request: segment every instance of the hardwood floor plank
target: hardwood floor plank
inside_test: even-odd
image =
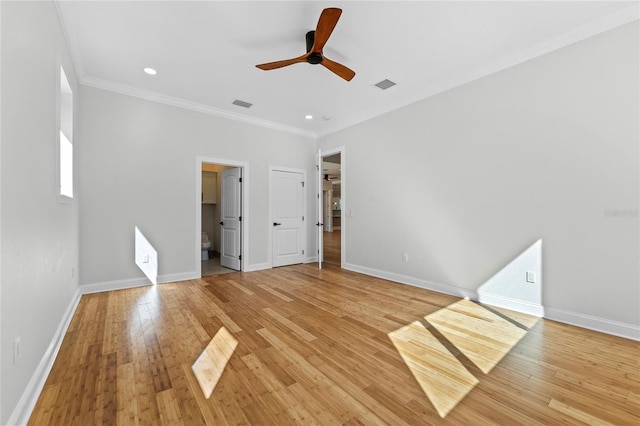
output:
[[[294,300],[274,289],[267,286],[263,284],[258,284],[258,287],[275,296],[285,301],[286,302],[291,302]]]
[[[262,311],[293,332],[297,336],[307,341],[312,341],[316,339],[316,337],[298,325],[282,315],[271,308],[266,308],[262,310]]]
[[[159,408],[160,420],[161,424],[169,426],[174,425],[184,425],[179,407],[172,389],[167,389],[156,394],[157,403]]]
[[[138,425],[139,423],[139,413],[136,396],[134,376],[134,366],[130,363],[119,365],[117,375],[118,379],[117,386],[117,424]]]
[[[608,422],[565,404],[554,399],[552,399],[549,404],[549,407],[568,415],[574,419],[586,424],[591,425],[614,426],[614,424]]]

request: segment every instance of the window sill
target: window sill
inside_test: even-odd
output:
[[[58,195],[57,198],[57,202],[60,204],[68,204],[66,205],[72,204],[75,200],[75,198],[64,195]]]

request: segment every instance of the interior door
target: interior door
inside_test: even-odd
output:
[[[241,270],[241,190],[241,168],[233,168],[222,171],[221,194],[221,232],[220,265],[235,270]]]
[[[316,197],[317,203],[316,210],[317,220],[316,224],[317,230],[317,236],[316,240],[317,244],[317,252],[319,269],[322,269],[323,255],[323,186],[322,154],[321,150],[318,150],[316,157]]]
[[[305,233],[304,218],[304,174],[299,172],[272,170],[271,181],[272,197],[271,201],[272,209],[272,263],[274,267],[302,263],[304,256]]]

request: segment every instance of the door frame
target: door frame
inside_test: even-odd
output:
[[[196,156],[196,168],[195,203],[196,207],[195,222],[195,235],[194,237],[196,276],[202,278],[201,259],[201,255],[202,209],[201,211],[202,202],[201,198],[202,184],[201,179],[203,163],[241,168],[242,183],[241,200],[241,212],[242,220],[240,224],[241,239],[240,256],[241,254],[240,267],[240,271],[246,271],[249,264],[248,252],[249,234],[247,223],[249,218],[249,163],[240,161],[219,158],[200,156]]]
[[[268,237],[268,259],[269,267],[273,269],[273,226],[270,225],[274,222],[273,215],[273,172],[278,171],[302,174],[304,183],[303,200],[303,210],[304,222],[303,226],[304,232],[304,240],[303,245],[305,252],[303,256],[303,263],[308,263],[309,256],[307,244],[308,240],[309,224],[314,221],[310,221],[307,213],[308,187],[307,171],[304,169],[299,169],[286,167],[269,166],[268,201],[269,220],[267,224],[269,228]]]
[[[320,188],[322,188],[322,180],[323,176],[322,169],[322,160],[326,157],[340,153],[341,183],[341,200],[342,206],[341,215],[341,235],[340,244],[341,254],[340,267],[344,268],[346,256],[346,241],[347,221],[346,219],[351,217],[348,208],[346,185],[347,174],[346,169],[345,146],[325,150],[319,149],[320,153],[320,160],[318,178],[321,181],[316,185]],[[316,250],[324,249],[324,247],[320,247],[319,241],[316,241]],[[319,200],[322,204],[322,194],[320,194]],[[322,268],[321,262],[319,262],[319,268]],[[321,216],[319,223],[322,223],[322,218]],[[318,260],[320,257],[319,252],[318,254]]]

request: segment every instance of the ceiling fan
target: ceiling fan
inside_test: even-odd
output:
[[[301,56],[295,58],[256,65],[256,67],[265,70],[270,70],[279,68],[302,62],[307,62],[311,64],[320,64],[345,80],[349,81],[355,76],[355,72],[341,64],[330,60],[323,55],[323,48],[335,27],[341,15],[342,10],[338,8],[327,8],[322,11],[315,31],[309,31],[306,35],[306,47],[307,53]]]

